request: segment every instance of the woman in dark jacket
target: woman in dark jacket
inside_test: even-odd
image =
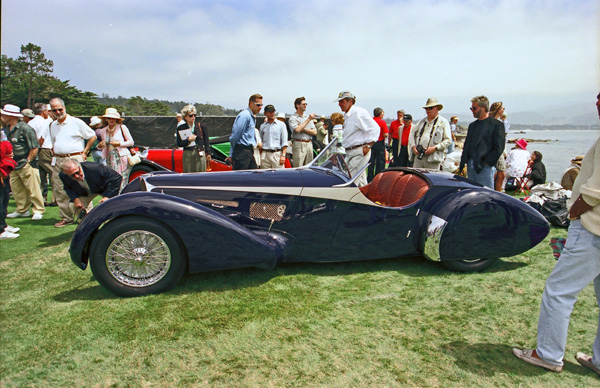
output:
[[[534,151],[531,156],[531,173],[526,175],[527,179],[528,177],[532,183],[530,187],[534,187],[536,185],[540,184],[544,184],[546,180],[546,171],[545,166],[542,162],[542,154],[538,151]]]
[[[191,172],[204,172],[210,169],[211,152],[208,133],[206,127],[195,121],[197,114],[196,108],[192,105],[186,105],[181,112],[183,120],[179,122],[176,130],[177,144],[178,147],[183,147],[183,152],[182,161],[184,173]]]

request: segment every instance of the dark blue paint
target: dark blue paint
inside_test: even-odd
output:
[[[440,244],[441,260],[471,259],[510,256],[521,253],[540,242],[549,232],[548,224],[539,213],[514,198],[487,189],[455,175],[424,170],[405,170],[419,175],[429,183],[430,189],[421,200],[403,208],[386,208],[337,200],[271,193],[257,193],[254,188],[313,187],[331,187],[346,182],[340,175],[318,168],[218,172],[191,174],[159,174],[144,178],[147,184],[157,186],[154,192],[137,192],[119,196],[100,205],[89,214],[78,227],[70,246],[71,259],[81,268],[85,270],[91,241],[97,231],[104,223],[116,218],[132,215],[148,217],[162,224],[179,238],[188,257],[190,272],[207,271],[254,266],[268,268],[279,262],[306,261],[319,262],[361,260],[417,255],[423,251],[424,238],[430,216],[435,215],[448,222]],[[273,222],[269,220],[250,217],[250,206],[253,202],[286,206],[282,220]],[[227,191],[227,187],[245,187],[245,192]],[[223,187],[223,190],[203,190],[202,187]],[[225,202],[238,204],[234,206],[221,205]],[[363,195],[356,189],[358,197]]]

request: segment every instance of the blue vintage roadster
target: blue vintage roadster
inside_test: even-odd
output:
[[[545,238],[549,231],[547,220],[531,207],[507,195],[493,191],[460,176],[428,170],[399,168],[387,170],[377,175],[369,185],[357,188],[349,172],[343,156],[327,147],[310,165],[295,169],[259,170],[182,174],[171,172],[157,172],[141,176],[127,186],[123,194],[99,205],[78,225],[69,248],[72,261],[83,270],[89,264],[97,281],[116,295],[134,296],[160,292],[173,287],[185,272],[212,271],[248,267],[272,268],[279,262],[335,262],[421,255],[456,271],[480,271],[491,265],[497,258],[511,256],[527,251]]]

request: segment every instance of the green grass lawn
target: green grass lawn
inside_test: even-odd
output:
[[[17,219],[8,223],[22,228],[20,239],[0,242],[0,320],[0,387],[405,387],[583,387],[600,386],[598,375],[578,365],[572,356],[579,350],[590,353],[599,314],[592,287],[585,288],[573,312],[564,370],[558,375],[523,363],[511,355],[511,346],[535,346],[537,320],[544,283],[555,262],[548,244],[550,237],[566,236],[566,230],[553,229],[545,242],[523,255],[504,259],[482,273],[466,274],[452,273],[422,258],[394,259],[371,262],[282,265],[273,270],[248,269],[186,276],[171,292],[137,298],[118,298],[99,286],[89,270],[82,271],[71,263],[66,249],[75,226],[56,229],[51,225],[58,220],[58,208],[49,208],[43,220]]]

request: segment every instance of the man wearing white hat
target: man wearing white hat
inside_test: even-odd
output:
[[[41,183],[42,197],[45,199],[47,195],[48,185],[48,180],[49,178],[52,185],[52,170],[51,163],[53,155],[52,152],[52,142],[49,133],[49,126],[52,120],[49,116],[47,109],[47,105],[42,103],[35,103],[33,106],[33,110],[35,117],[28,123],[35,131],[40,147],[38,154],[38,164]],[[52,201],[56,207],[56,199],[54,198]],[[53,187],[53,191],[55,191],[57,187]],[[44,206],[48,206],[46,202]]]
[[[55,165],[66,159],[75,159],[80,162],[86,161],[88,152],[92,147],[96,139],[95,132],[84,122],[80,119],[71,116],[67,114],[66,108],[63,100],[59,98],[54,98],[50,101],[51,111],[57,119],[50,124],[50,134],[52,141],[55,160],[52,179],[57,181],[59,188],[55,194],[59,207],[61,220],[53,226],[60,228],[74,222],[74,214],[69,205],[70,199],[65,191],[59,176],[60,171]]]
[[[443,105],[438,102],[436,98],[429,98],[423,107],[426,112],[426,117],[418,122],[412,129],[409,139],[409,149],[410,153],[409,158],[415,168],[425,168],[439,170],[447,149],[450,145],[452,140],[451,136],[450,127],[448,120],[438,114],[443,109]]]
[[[346,152],[346,160],[352,178],[354,178],[369,161],[373,144],[377,141],[380,135],[380,127],[375,121],[366,109],[355,106],[356,96],[349,91],[341,91],[336,99],[340,108],[344,113],[343,134],[343,139],[342,144]],[[359,187],[367,185],[367,172],[363,170],[362,175],[354,182]]]
[[[41,220],[45,211],[40,185],[39,171],[30,164],[34,161],[39,149],[39,144],[34,129],[19,119],[23,117],[18,107],[7,103],[1,111],[2,121],[8,128],[8,132],[7,136],[13,147],[14,160],[18,164],[10,174],[10,184],[17,207],[16,211],[7,215],[6,218],[29,217],[30,215],[29,208],[33,206],[33,220]]]

